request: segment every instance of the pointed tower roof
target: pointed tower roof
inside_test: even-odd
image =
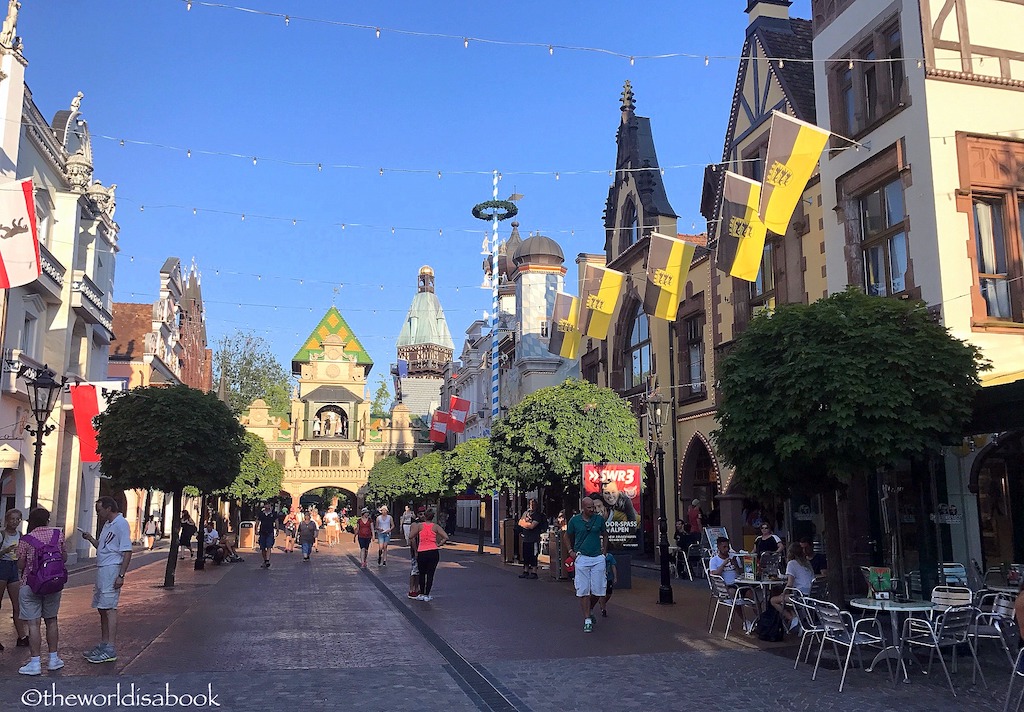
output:
[[[454,344],[441,305],[434,291],[434,270],[428,266],[424,266],[419,270],[418,285],[418,292],[414,297],[400,332],[397,343],[397,347],[432,344],[454,351]]]
[[[344,345],[344,351],[347,356],[354,356],[358,364],[370,367],[374,363],[336,307],[332,305],[310,335],[292,359],[292,373],[299,373],[301,369],[301,364],[310,362],[312,354],[321,355],[323,352],[322,343],[326,337],[333,334],[339,337]]]

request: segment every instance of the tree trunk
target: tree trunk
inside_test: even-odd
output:
[[[176,534],[180,529],[180,514],[182,507],[182,489],[179,488],[174,491],[170,542],[168,558],[165,570],[164,588],[173,588],[175,584],[175,573],[179,544],[179,538]]]
[[[197,536],[197,549],[194,566],[194,570],[199,571],[205,569],[205,547],[204,543],[206,506],[205,495],[201,492],[199,496],[199,509],[197,527],[198,527]]]
[[[486,518],[486,503],[488,498],[480,495],[480,502],[478,522],[478,541],[477,554],[483,554],[484,552]]]
[[[828,583],[831,601],[842,607],[845,603],[845,563],[840,531],[838,508],[838,491],[832,491],[822,494],[822,509],[824,524],[825,544],[828,567]]]

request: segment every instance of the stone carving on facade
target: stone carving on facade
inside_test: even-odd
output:
[[[89,197],[93,200],[99,209],[112,219],[116,210],[115,191],[118,184],[112,184],[106,189],[100,181],[95,181],[89,186],[88,193]]]
[[[7,14],[1,29],[0,30],[0,44],[13,48],[15,47],[16,33],[16,28],[18,13],[21,6],[19,0],[9,0]]]
[[[93,167],[90,159],[86,156],[84,151],[80,149],[69,156],[66,163],[65,174],[71,186],[72,191],[79,193],[85,193],[89,186],[92,178]]]
[[[73,98],[70,106],[70,110],[74,113],[80,112],[81,102],[84,97],[83,92],[79,91],[75,97]]]

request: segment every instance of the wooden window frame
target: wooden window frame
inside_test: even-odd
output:
[[[632,318],[628,322],[624,335],[623,364],[622,370],[624,391],[629,391],[646,385],[646,377],[654,373],[653,358],[653,347],[651,338],[650,319],[643,310],[643,305],[639,303],[635,306]],[[647,322],[647,333],[646,338],[633,342],[633,332],[641,318]],[[641,361],[641,371],[637,382],[633,382],[633,353],[640,353]],[[647,356],[647,371],[643,371],[643,354],[646,349]]]
[[[861,284],[867,294],[874,296],[891,296],[904,294],[909,288],[909,246],[906,209],[906,196],[903,184],[898,174],[892,174],[863,191],[856,196],[860,226],[860,243],[863,268]],[[883,218],[888,217],[887,188],[892,185],[898,185],[902,195],[903,215],[900,221],[887,224],[875,233],[868,234],[864,219],[864,202],[870,196],[878,194],[881,214]],[[886,294],[875,294],[869,289],[868,278],[869,263],[867,256],[869,251],[878,247],[884,247],[884,269]],[[892,270],[891,241],[901,233],[903,237],[906,267],[903,277],[903,289],[894,289]]]
[[[681,382],[679,404],[706,399],[707,395],[704,331],[706,327],[706,320],[704,311],[698,311],[683,315],[677,323],[678,327],[677,336],[679,352],[678,365],[680,377],[677,381]],[[697,347],[699,355],[699,373],[697,382],[692,380],[693,359],[689,356],[691,347]]]
[[[748,315],[752,318],[764,311],[774,311],[776,304],[776,294],[777,278],[775,260],[776,246],[774,240],[767,240],[763,249],[760,268],[756,280],[749,283]],[[768,264],[767,274],[771,274],[771,287],[763,288],[765,283],[763,278],[766,273],[766,259]]]

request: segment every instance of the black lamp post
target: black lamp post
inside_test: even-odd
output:
[[[30,510],[38,507],[38,497],[42,450],[44,442],[43,438],[54,430],[55,426],[47,423],[58,396],[64,384],[55,380],[53,371],[46,366],[40,371],[27,371],[23,368],[30,403],[36,426],[26,425],[26,431],[35,436],[34,447],[34,464],[30,500]]]
[[[664,451],[661,441],[665,402],[656,390],[647,400],[649,422],[652,427],[655,449],[654,453],[657,464],[659,527],[660,536],[659,540],[660,568],[659,604],[674,604],[673,595],[670,579],[669,546],[667,531],[666,509],[664,475]]]

